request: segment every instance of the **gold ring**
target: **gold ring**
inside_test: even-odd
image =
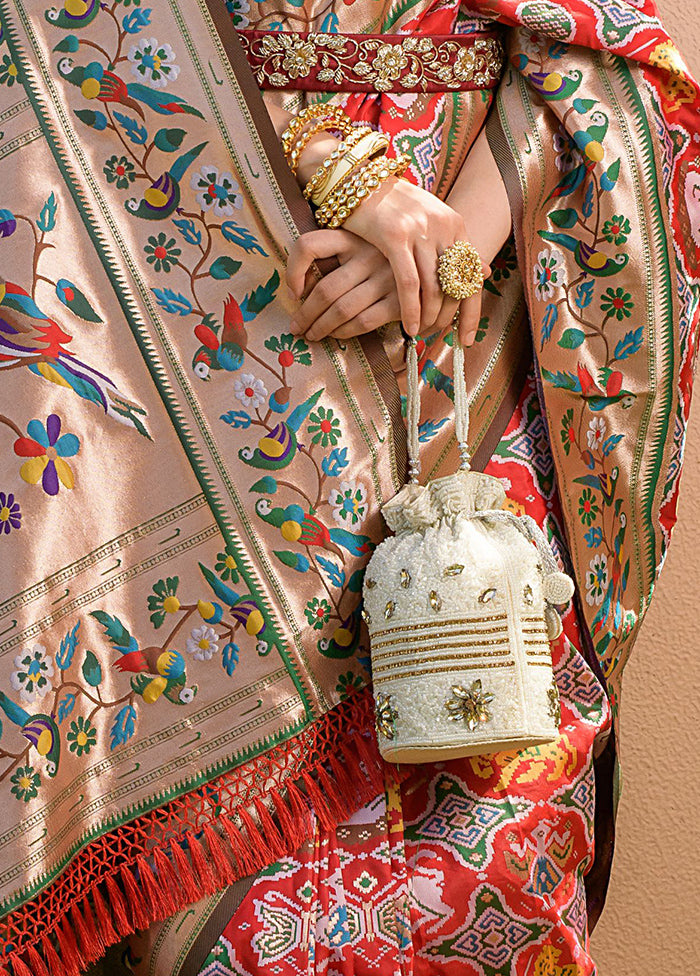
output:
[[[466,241],[457,241],[445,250],[439,258],[437,273],[441,290],[449,297],[459,301],[471,297],[483,287],[484,277],[480,255],[474,246]]]

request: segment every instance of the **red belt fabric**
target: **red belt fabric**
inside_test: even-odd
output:
[[[357,34],[248,30],[237,31],[260,89],[298,89],[310,91],[395,93],[464,91],[495,88],[499,81],[505,60],[499,32],[439,35]]]

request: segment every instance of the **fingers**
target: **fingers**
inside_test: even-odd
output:
[[[409,249],[402,249],[387,254],[395,280],[403,326],[408,335],[415,336],[419,334],[421,321],[420,284],[420,277],[413,254]]]
[[[460,306],[459,315],[458,334],[460,342],[465,346],[469,347],[474,343],[477,333],[481,311],[482,299],[482,292],[481,290],[468,299],[463,300]]]
[[[336,312],[345,310],[346,295],[367,279],[367,270],[361,262],[349,261],[348,263],[331,272],[315,283],[290,324],[290,330],[296,334],[306,333],[336,305]],[[332,327],[336,327],[347,321],[348,317],[335,320]],[[307,338],[315,339],[316,335],[307,334]]]
[[[423,335],[434,326],[442,312],[445,297],[441,291],[437,274],[437,255],[434,247],[429,245],[425,247],[416,248],[415,257],[416,265],[420,278],[420,298],[421,306],[420,311],[421,317],[420,330]],[[457,308],[457,303],[454,301],[453,316]],[[449,318],[446,324],[449,324]]]
[[[318,341],[330,335],[346,324],[360,319],[366,323],[364,315],[367,311],[386,296],[386,288],[380,278],[370,278],[351,289],[339,294],[336,300],[313,323],[304,336],[310,341]]]
[[[286,273],[286,282],[292,296],[297,299],[301,298],[304,293],[306,281],[306,276],[312,264],[316,259],[342,255],[350,243],[351,235],[347,232],[340,230],[320,230],[306,233],[299,237],[290,248]]]
[[[350,321],[333,331],[329,337],[340,340],[355,337],[375,330],[389,322],[398,320],[400,313],[399,305],[395,296],[387,296],[366,309]]]

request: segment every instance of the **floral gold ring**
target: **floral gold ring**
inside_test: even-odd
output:
[[[471,297],[483,287],[484,277],[481,258],[476,248],[470,243],[466,241],[457,241],[443,252],[438,261],[437,274],[441,290],[449,297],[459,301]]]

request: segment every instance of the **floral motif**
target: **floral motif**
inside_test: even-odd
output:
[[[248,0],[226,0],[226,8],[232,19],[235,28],[239,30],[244,29],[250,24],[250,18],[247,16],[250,12],[250,5]]]
[[[491,715],[488,706],[494,699],[494,695],[483,691],[481,679],[476,679],[469,688],[459,685],[452,685],[452,693],[453,697],[445,702],[445,706],[452,721],[463,721],[470,732],[474,732],[480,724],[490,721]]]
[[[600,447],[605,438],[607,427],[605,420],[601,417],[597,417],[590,421],[587,433],[587,442],[590,450],[594,450]]]
[[[602,603],[604,596],[604,592],[608,582],[608,568],[607,555],[599,553],[595,555],[589,564],[589,569],[586,574],[586,600],[589,606],[598,606]]]
[[[572,171],[582,164],[583,158],[579,150],[563,128],[560,131],[555,133],[553,137],[553,146],[555,153],[555,164],[560,171],[565,174]]]
[[[375,712],[375,720],[377,733],[392,741],[396,736],[395,723],[399,716],[397,711],[391,704],[391,695],[380,692],[376,695]]]
[[[191,176],[191,188],[197,191],[196,196],[197,201],[204,211],[212,210],[216,216],[230,216],[243,205],[243,199],[239,192],[239,185],[230,172],[220,172],[216,166],[206,165]]]
[[[128,58],[132,66],[132,74],[140,81],[145,81],[153,88],[163,88],[178,77],[181,68],[175,63],[175,55],[169,44],[161,44],[154,38],[147,39],[143,38],[129,49]]]
[[[88,719],[81,716],[72,722],[66,737],[70,750],[80,757],[84,754],[88,754],[97,741],[97,732],[95,728]]]
[[[124,156],[118,156],[114,154],[104,164],[103,171],[109,183],[114,183],[118,189],[127,189],[131,183],[135,180],[135,167],[133,163]]]
[[[235,583],[239,578],[236,561],[234,556],[228,549],[224,552],[217,553],[217,559],[215,564],[215,568],[221,579],[225,581],[230,580]]]
[[[17,799],[27,802],[37,796],[40,783],[40,775],[36,773],[31,765],[28,764],[23,766],[19,766],[15,772],[10,778],[12,785],[11,792]]]
[[[18,69],[9,54],[4,54],[0,63],[0,84],[5,85],[9,88],[18,82]]]
[[[21,528],[21,511],[19,503],[15,501],[14,494],[10,493],[6,495],[4,492],[0,492],[0,535],[4,534],[8,534],[13,530]]]
[[[312,360],[308,345],[303,339],[295,337],[292,333],[286,333],[279,336],[274,335],[264,341],[266,348],[273,352],[277,352],[278,364],[284,368],[288,368],[295,363],[303,365],[311,365]]]
[[[282,70],[286,72],[290,78],[306,77],[315,65],[316,61],[316,52],[313,43],[295,37],[285,52],[282,62]]]
[[[335,417],[332,408],[325,408],[321,406],[315,411],[311,413],[309,419],[308,430],[312,437],[312,441],[315,445],[320,443],[322,447],[335,446],[341,437],[340,422],[339,418]]]
[[[495,282],[509,279],[511,274],[517,268],[517,258],[515,252],[509,242],[502,249],[491,264],[491,280]]]
[[[360,676],[349,670],[348,672],[340,675],[337,683],[336,688],[341,700],[344,700],[363,687],[364,683]]]
[[[564,450],[567,455],[570,453],[571,446],[576,444],[577,439],[576,430],[574,424],[574,413],[573,409],[568,409],[562,419],[562,426],[560,434]]]
[[[9,210],[4,208],[0,210],[0,238],[9,238],[15,231],[17,227],[17,221],[13,213]]]
[[[307,620],[313,629],[320,630],[329,620],[332,608],[327,600],[323,599],[314,598],[307,603],[304,612]]]
[[[334,488],[329,492],[328,500],[333,510],[333,516],[336,522],[342,526],[349,524],[355,526],[363,522],[367,513],[367,494],[362,484],[354,481],[342,481],[338,488]]]
[[[176,595],[179,583],[179,577],[169,577],[164,580],[160,579],[153,585],[153,593],[147,598],[148,609],[151,613],[150,618],[151,622],[156,629],[162,625],[166,618],[166,614],[176,614],[180,609],[180,601]]]
[[[605,240],[616,245],[620,245],[626,242],[631,232],[631,225],[629,220],[622,215],[616,215],[604,222],[602,232]]]
[[[219,646],[219,637],[215,630],[205,624],[193,629],[190,636],[187,640],[186,646],[187,652],[193,655],[194,659],[200,661],[209,660],[218,652]]]
[[[631,294],[619,286],[617,289],[608,288],[603,294],[600,305],[602,311],[606,312],[609,317],[615,316],[620,321],[631,316],[634,305]]]
[[[585,488],[582,493],[579,499],[579,515],[583,524],[589,526],[597,517],[600,510],[597,502],[597,498],[590,488]]]
[[[10,679],[11,687],[20,693],[20,698],[27,703],[31,703],[43,698],[52,688],[51,680],[54,675],[54,669],[51,657],[47,655],[45,647],[36,643],[32,648],[19,654],[15,658],[14,663],[16,670],[11,673]]]
[[[156,235],[149,236],[147,245],[144,246],[144,251],[147,256],[147,263],[153,264],[155,271],[169,273],[172,267],[177,264],[179,256],[181,255],[181,249],[176,246],[176,242],[174,238],[168,238],[164,231]]]
[[[533,270],[536,295],[541,300],[549,299],[554,293],[554,287],[563,283],[563,277],[564,259],[562,253],[556,249],[544,249],[538,254],[538,258]]]
[[[376,73],[380,82],[384,82],[388,80],[395,80],[399,78],[404,69],[408,64],[408,58],[400,46],[385,43],[380,46],[375,57],[372,62],[372,66]]]
[[[76,435],[69,433],[61,434],[61,420],[56,414],[50,414],[45,425],[38,420],[31,420],[27,428],[29,436],[18,438],[13,446],[16,455],[30,459],[21,464],[20,475],[28,484],[36,484],[41,480],[43,489],[47,495],[56,495],[59,490],[59,481],[66,489],[72,489],[75,483],[73,473],[65,459],[76,455],[80,448],[80,441]]]
[[[234,389],[236,398],[246,407],[250,409],[254,409],[266,402],[268,395],[268,391],[261,379],[257,378],[251,374],[243,373],[235,380]]]

